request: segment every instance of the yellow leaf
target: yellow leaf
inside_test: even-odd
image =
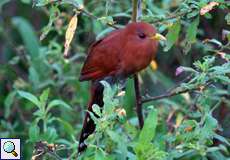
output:
[[[179,112],[176,118],[176,121],[175,128],[178,128],[181,124],[183,120],[183,115],[180,113]]]
[[[71,19],[68,25],[68,26],[65,37],[65,43],[64,48],[65,46],[64,56],[67,56],[70,45],[71,42],[74,36],[77,26],[78,18],[77,19],[77,14],[75,14]]]
[[[155,60],[152,60],[150,64],[150,66],[153,71],[157,70],[158,65],[157,64]]]
[[[201,8],[200,13],[200,15],[203,15],[211,11],[214,7],[219,5],[219,3],[217,2],[211,2],[209,3],[205,6]]]

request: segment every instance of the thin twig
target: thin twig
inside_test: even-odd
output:
[[[66,0],[63,2],[60,3],[69,3],[73,5],[75,8],[76,6],[77,11],[81,12],[85,14],[91,18],[94,19],[98,20],[100,18],[96,16],[91,13],[84,8],[84,6],[79,5],[77,1],[71,0]],[[109,25],[107,26],[111,27],[115,29],[119,29],[120,28],[116,26],[112,23],[107,22],[106,25]]]
[[[139,82],[138,77],[138,76],[136,73],[134,76],[134,85],[135,89],[136,103],[136,111],[139,123],[139,127],[142,128],[144,124],[144,122],[142,110],[142,99],[140,91],[140,89],[141,91]],[[141,2],[141,0],[133,0],[133,4],[132,21],[135,22],[136,22],[138,18],[137,15],[138,17],[138,3],[140,4]],[[142,5],[139,5],[140,8],[141,6]]]
[[[132,4],[133,2],[132,9],[132,22],[136,22],[138,17],[137,18],[137,14],[138,10],[137,12],[138,8],[138,0],[133,0]]]
[[[189,10],[185,12],[181,12],[177,14],[171,14],[168,16],[162,19],[153,20],[152,23],[157,23],[168,20],[180,17],[185,15],[191,12],[190,10]]]
[[[164,94],[157,96],[151,97],[145,98],[147,99],[142,99],[142,103],[145,103],[156,100],[160,100],[160,99],[172,97],[183,93],[191,92],[196,90],[200,90],[202,86],[203,87],[206,88],[208,86],[213,82],[206,82],[208,83],[204,85],[200,85],[196,87],[188,89],[186,89],[179,91],[175,91],[167,92]],[[172,89],[174,90],[177,88]]]
[[[176,85],[168,89],[167,90],[166,92],[172,91],[174,89],[178,87],[180,87],[181,84],[184,83],[188,82],[190,79],[191,81],[191,79],[193,75],[194,74],[189,74],[189,75],[180,81],[179,82],[178,81]]]
[[[94,19],[97,19],[98,21],[99,17],[97,17],[91,13],[84,9],[80,9],[82,10],[78,10],[85,14]],[[112,23],[107,22],[106,24],[110,27],[115,28],[113,29],[118,29],[120,28],[116,26]]]

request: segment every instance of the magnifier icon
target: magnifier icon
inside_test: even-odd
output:
[[[18,155],[15,150],[15,146],[13,142],[9,141],[8,141],[3,144],[3,148],[5,152],[10,153],[14,156],[17,157]]]

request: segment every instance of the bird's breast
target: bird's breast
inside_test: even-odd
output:
[[[122,69],[125,75],[128,76],[133,74],[147,67],[150,63],[153,58],[154,58],[156,51],[157,44],[149,42],[147,43],[136,43],[130,44],[129,42],[126,46],[125,52],[123,53],[122,62]]]

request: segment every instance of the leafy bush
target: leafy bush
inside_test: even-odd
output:
[[[227,160],[230,156],[230,107],[230,58],[229,54],[230,46],[230,23],[229,2],[221,0],[209,1],[210,0],[158,1],[146,0],[142,1],[142,10],[138,10],[139,20],[154,24],[159,32],[166,35],[167,43],[161,43],[156,60],[151,63],[150,67],[140,73],[139,77],[142,90],[142,102],[145,121],[143,129],[139,129],[138,120],[134,111],[135,106],[134,85],[132,79],[128,80],[125,96],[119,96],[119,87],[110,85],[103,81],[104,89],[104,106],[102,112],[97,104],[92,107],[97,116],[91,115],[96,125],[96,132],[87,139],[88,149],[79,156],[77,154],[78,137],[80,132],[89,97],[89,86],[88,82],[79,83],[78,78],[80,70],[86,56],[87,49],[91,42],[104,36],[116,27],[122,27],[129,22],[132,16],[132,1],[97,0],[93,1],[69,0],[20,0],[16,1],[2,0],[0,4],[0,37],[1,41],[0,48],[0,104],[2,108],[0,112],[0,137],[17,137],[22,139],[23,145],[23,159],[76,159],[77,155],[80,159],[131,159],[150,160],[177,159],[181,160],[190,159],[198,159]],[[69,52],[69,57],[64,59],[63,52]],[[76,25],[70,27],[69,23]]]

